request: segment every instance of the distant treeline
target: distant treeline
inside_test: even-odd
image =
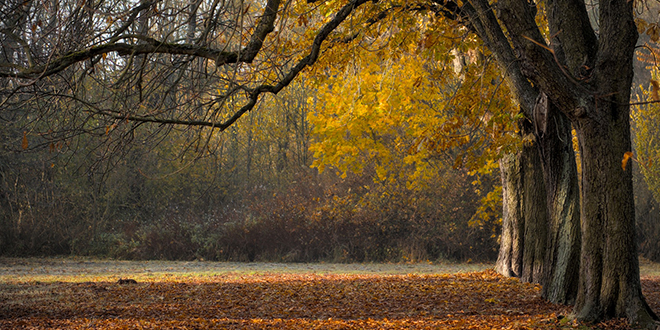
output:
[[[73,134],[58,142],[49,141],[24,128],[50,124],[45,121],[33,124],[16,109],[13,120],[0,123],[0,254],[16,256],[83,255],[132,259],[194,259],[248,261],[260,260],[301,262],[306,261],[360,262],[366,261],[469,260],[493,260],[497,253],[501,210],[490,192],[498,189],[499,174],[472,176],[464,169],[454,169],[451,157],[433,162],[434,169],[413,190],[406,175],[393,175],[384,181],[378,179],[373,166],[367,163],[359,174],[349,172],[343,175],[330,168],[321,173],[312,167],[311,132],[307,118],[306,94],[293,87],[290,93],[269,103],[223,133],[193,128],[175,129],[118,122],[116,126],[98,130],[96,134]],[[392,172],[403,172],[410,169],[400,168]]]

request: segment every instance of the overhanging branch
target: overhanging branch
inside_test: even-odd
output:
[[[354,0],[341,8],[332,19],[321,28],[315,37],[308,55],[303,58],[275,85],[263,84],[248,90],[248,101],[228,119],[222,122],[200,121],[192,121],[160,118],[144,116],[114,114],[106,112],[99,112],[103,115],[116,119],[138,122],[153,123],[175,125],[196,126],[216,128],[223,131],[233,124],[246,113],[254,108],[260,96],[265,93],[277,94],[284,88],[289,85],[298,74],[307,67],[312,65],[317,61],[321,51],[321,47],[331,33],[336,30],[338,26],[348,18],[355,9],[372,0]]]
[[[168,43],[144,36],[131,34],[127,35],[115,35],[110,38],[110,42],[105,44],[91,47],[83,50],[73,51],[51,59],[46,64],[23,67],[12,63],[0,62],[0,77],[9,77],[23,79],[40,79],[60,72],[77,63],[85,61],[106,53],[116,53],[121,55],[161,54],[187,55],[214,60],[217,66],[240,62],[251,63],[262,48],[265,38],[274,30],[274,26],[281,0],[269,0],[248,44],[243,49],[235,51],[228,51],[186,44]],[[140,11],[150,7],[155,1],[142,4],[134,9],[128,21],[119,28],[118,32],[125,31]],[[128,39],[138,39],[145,42],[138,44],[131,44],[117,41]]]

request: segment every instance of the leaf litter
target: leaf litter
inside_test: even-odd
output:
[[[230,272],[219,274],[165,274],[149,277],[137,277],[137,283],[121,284],[106,274],[85,277],[86,281],[74,281],[67,277],[56,276],[54,281],[35,281],[28,276],[16,277],[13,281],[4,276],[0,287],[0,329],[154,329],[251,329],[274,328],[299,329],[569,329],[586,327],[563,316],[570,315],[571,307],[551,304],[541,298],[541,287],[498,275],[491,269],[465,273],[437,274],[420,273],[385,275],[370,273],[343,274],[339,273],[273,272],[252,273]],[[660,282],[657,277],[642,277],[643,287],[652,309],[660,309]],[[588,328],[626,329],[625,320],[611,320]]]

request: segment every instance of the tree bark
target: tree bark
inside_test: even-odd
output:
[[[604,318],[627,317],[634,323],[643,325],[657,319],[646,303],[641,291],[635,236],[632,176],[631,163],[624,169],[622,165],[623,154],[631,150],[629,125],[627,111],[620,111],[623,107],[611,105],[603,107],[614,111],[592,111],[611,118],[596,117],[583,120],[577,130],[582,158],[582,230],[583,234],[581,270],[578,297],[575,307],[577,318],[588,321],[596,321]]]
[[[554,303],[571,304],[575,301],[578,285],[581,241],[579,203],[579,187],[575,157],[572,141],[571,125],[567,117],[550,104],[548,108],[546,126],[544,131],[538,131],[536,135],[539,147],[547,200],[548,217],[547,230],[548,234],[543,279],[543,297]]]
[[[500,161],[500,166],[502,173],[503,199],[503,228],[499,255],[496,265],[496,271],[506,276],[520,277],[522,281],[533,283],[543,283],[542,278],[546,251],[548,214],[545,205],[546,197],[537,146],[527,145],[520,152],[507,156]]]
[[[525,144],[519,153],[507,156],[500,161],[503,191],[503,225],[500,250],[496,267],[497,272],[506,276],[520,277],[522,281],[543,284],[543,297],[553,302],[565,304],[574,302],[577,289],[580,245],[577,175],[570,130],[570,124],[564,117],[554,118],[562,114],[555,111],[549,114],[547,130],[553,134],[532,134],[529,122],[521,124],[523,131],[530,132],[526,138],[532,141]]]
[[[522,167],[520,163],[521,157],[520,153],[505,155],[499,162],[502,182],[503,198],[503,215],[502,232],[500,240],[500,248],[495,270],[502,275],[510,277],[520,277],[522,273],[522,266],[524,230],[524,221],[522,211]]]
[[[635,229],[635,217],[631,162],[624,164],[622,160],[626,152],[632,151],[630,125],[630,91],[632,82],[634,49],[638,35],[632,12],[632,3],[623,0],[613,1],[603,1],[599,4],[600,16],[600,36],[597,55],[591,79],[596,91],[590,100],[586,94],[582,99],[589,100],[571,119],[574,123],[579,141],[582,165],[581,214],[583,239],[579,289],[575,309],[578,318],[589,321],[615,317],[627,317],[632,324],[648,328],[655,328],[657,317],[646,303],[641,291]]]

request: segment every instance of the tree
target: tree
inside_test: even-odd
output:
[[[364,0],[283,3],[279,0],[263,2],[196,2],[182,7],[171,1],[113,2],[53,2],[41,7],[33,1],[8,1],[1,6],[4,41],[0,72],[3,79],[2,108],[18,109],[27,96],[55,101],[70,100],[80,106],[77,114],[99,119],[95,127],[85,126],[92,121],[78,121],[77,131],[102,131],[113,125],[154,123],[165,125],[194,125],[223,131],[255,106],[263,93],[278,93],[327,49],[372,38],[371,34],[388,33],[405,38],[405,31],[415,35],[427,24],[425,13],[437,13],[453,28],[467,27],[481,39],[495,58],[525,117],[536,124],[535,135],[565,137],[569,121],[575,129],[580,145],[582,180],[580,189],[581,257],[575,312],[579,319],[590,320],[626,316],[632,323],[650,326],[657,318],[642,297],[635,241],[632,172],[621,159],[632,149],[630,138],[630,90],[633,72],[632,59],[638,34],[633,15],[634,2],[625,0],[599,1],[594,31],[584,1],[553,0],[531,3],[520,0],[485,1],[371,2]],[[549,209],[550,217],[575,208],[569,153],[562,156],[542,141],[537,141],[548,154],[541,154],[548,201],[560,199],[568,203],[557,210]],[[206,59],[203,84],[185,85],[182,73],[200,69],[190,61],[197,58]],[[93,79],[106,94],[102,100],[88,98],[78,83]],[[560,170],[568,176],[551,174],[553,164],[570,164]],[[558,253],[558,263],[566,264],[573,253]],[[53,133],[42,131],[44,138],[66,139]],[[396,25],[379,24],[397,14]],[[149,30],[140,24],[143,16],[149,18]],[[136,61],[148,61],[150,65],[131,65]],[[45,105],[37,115],[42,116],[49,108]],[[552,237],[564,238],[561,229]],[[549,129],[557,118],[556,132]],[[397,47],[401,39],[391,39]],[[144,80],[147,69],[151,78]],[[203,102],[189,102],[192,97]],[[95,69],[103,72],[94,77]]]
[[[579,275],[578,270],[580,247],[580,226],[577,170],[572,145],[571,126],[567,119],[553,107],[549,108],[545,97],[540,97],[534,108],[534,122],[525,118],[519,122],[520,132],[526,137],[520,152],[503,157],[500,161],[503,186],[503,226],[499,256],[496,265],[496,270],[503,275],[520,277],[524,281],[543,284],[543,297],[555,303],[571,304],[575,301]],[[539,117],[541,109],[544,114]]]
[[[599,6],[598,37],[592,28],[584,2],[551,1],[546,3],[546,15],[550,33],[548,43],[536,21],[537,8],[520,1],[510,0],[497,3],[497,19],[493,7],[482,1],[473,1],[461,7],[465,16],[497,57],[524,111],[530,116],[538,94],[548,98],[548,110],[555,106],[571,121],[577,132],[582,163],[581,210],[582,237],[580,275],[575,310],[578,319],[593,321],[604,318],[625,316],[633,323],[651,326],[657,318],[644,301],[641,291],[635,241],[633,196],[631,171],[621,164],[624,155],[631,150],[629,116],[630,90],[633,72],[632,63],[637,31],[633,18],[633,3],[625,1],[601,2]]]

